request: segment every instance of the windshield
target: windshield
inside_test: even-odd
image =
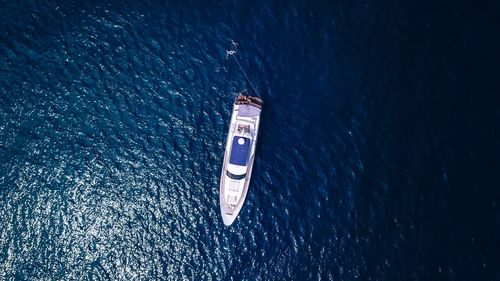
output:
[[[241,175],[237,175],[233,174],[228,171],[226,171],[226,175],[230,178],[236,180],[240,180],[245,178],[246,177],[246,173]]]

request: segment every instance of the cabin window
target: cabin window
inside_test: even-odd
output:
[[[236,180],[241,180],[245,178],[246,177],[246,173],[241,175],[237,175],[233,174],[228,171],[226,171],[226,175],[230,178]]]

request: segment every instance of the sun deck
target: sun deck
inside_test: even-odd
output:
[[[235,165],[242,166],[246,166],[250,145],[251,142],[249,138],[238,136],[234,136],[233,139],[230,156],[229,163]]]

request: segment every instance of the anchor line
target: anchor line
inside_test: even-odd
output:
[[[230,50],[225,52],[228,57],[230,56],[234,58],[240,69],[243,73],[247,81],[250,85],[255,93],[260,97],[260,95],[249,78],[247,74],[236,56],[236,50]],[[236,48],[238,44],[233,41],[232,40],[232,43]]]

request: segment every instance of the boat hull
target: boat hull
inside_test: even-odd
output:
[[[262,101],[260,98],[252,97],[252,99],[258,99],[256,104],[252,100],[248,101],[240,95],[236,98],[231,117],[231,121],[226,144],[220,182],[220,204],[221,216],[224,224],[228,226],[234,223],[242,208],[246,199],[250,182],[254,161],[259,126]]]

